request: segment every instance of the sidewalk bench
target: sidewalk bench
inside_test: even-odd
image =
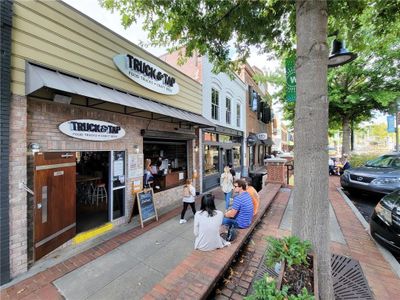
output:
[[[259,211],[250,227],[246,229],[239,229],[236,240],[228,247],[212,251],[205,252],[197,250],[193,250],[189,256],[188,256],[147,294],[142,299],[206,299],[208,295],[212,292],[216,284],[226,271],[242,247],[246,242],[255,227],[263,217],[267,209],[279,191],[281,186],[280,184],[268,184],[259,192],[260,198],[260,204]]]

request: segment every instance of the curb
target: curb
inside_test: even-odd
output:
[[[337,187],[336,188],[337,190],[341,195],[351,209],[363,226],[381,253],[384,258],[389,264],[396,275],[400,278],[400,265],[394,257],[392,253],[386,249],[373,239],[373,238],[370,233],[370,228],[369,224],[354,205],[341,188]]]

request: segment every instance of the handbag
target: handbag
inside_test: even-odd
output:
[[[221,236],[223,238],[227,241],[232,242],[236,239],[237,235],[237,229],[232,225],[233,224],[229,225],[228,230],[226,233],[222,233]]]

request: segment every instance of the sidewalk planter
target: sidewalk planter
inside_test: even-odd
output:
[[[308,258],[308,260],[312,262],[312,273],[313,277],[312,281],[313,287],[313,293],[316,300],[319,300],[318,285],[318,277],[313,275],[318,273],[317,272],[317,262],[316,255],[314,254],[309,254],[307,258]],[[291,271],[287,266],[286,262],[282,260],[279,275],[277,279],[277,281],[276,288],[280,290],[282,288],[283,284],[283,280],[285,275],[287,276]],[[307,267],[311,269],[311,266]]]

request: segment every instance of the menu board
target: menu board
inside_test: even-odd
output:
[[[155,206],[153,195],[153,190],[151,187],[150,189],[146,189],[141,192],[137,193],[137,198],[139,211],[141,226],[143,229],[143,223],[148,220],[155,218],[158,222],[158,217],[157,212]]]

